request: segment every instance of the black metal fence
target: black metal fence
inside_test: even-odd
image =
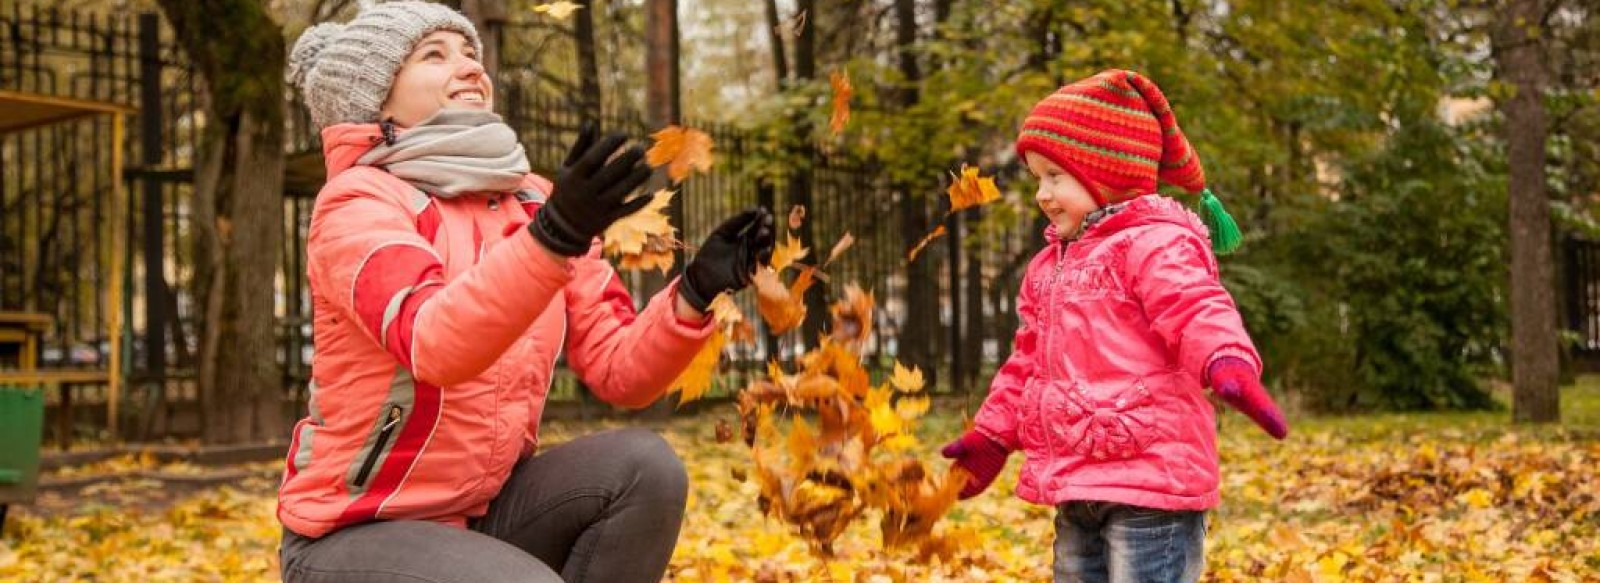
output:
[[[139,108],[124,144],[112,144],[103,119],[48,126],[0,138],[0,201],[0,310],[40,311],[53,315],[59,323],[47,339],[47,360],[101,368],[109,360],[104,298],[113,285],[123,288],[129,386],[124,409],[134,416],[130,437],[193,433],[198,428],[181,420],[198,405],[193,381],[199,322],[191,290],[195,239],[191,233],[192,168],[201,140],[203,96],[195,74],[157,15],[93,15],[0,0],[0,89],[114,102]],[[695,245],[723,218],[753,204],[767,205],[782,215],[791,205],[787,183],[802,171],[812,186],[808,221],[814,234],[813,257],[821,257],[846,232],[856,237],[856,245],[828,270],[835,290],[854,282],[875,294],[879,307],[871,352],[878,358],[898,355],[898,333],[906,319],[905,292],[912,285],[937,289],[941,368],[965,371],[964,381],[999,358],[1012,333],[1007,317],[1018,277],[1017,260],[1037,238],[1031,223],[1022,219],[979,246],[969,237],[933,245],[920,261],[932,263],[932,281],[907,282],[906,241],[898,215],[902,197],[874,165],[837,153],[815,152],[806,167],[775,171],[761,156],[765,138],[752,131],[705,120],[686,120],[685,125],[709,132],[716,143],[716,162],[709,174],[695,176],[681,185],[681,239]],[[281,284],[275,290],[285,388],[291,399],[302,400],[312,354],[309,295],[305,279],[304,242],[322,166],[318,136],[301,106],[292,103],[288,119],[286,215]],[[552,175],[573,139],[582,113],[570,103],[522,87],[509,76],[499,81],[500,110],[524,142],[535,170]],[[768,339],[753,346],[734,348],[713,399],[728,397],[783,347]],[[121,179],[128,194],[126,241],[108,239],[110,181]],[[599,115],[601,125],[641,137],[651,130],[639,114],[612,107]],[[570,401],[582,394],[569,374],[561,374],[551,398]],[[634,274],[628,284],[642,300],[666,279]],[[122,253],[128,268],[124,281],[110,281],[105,268],[112,253]],[[110,176],[109,152],[122,147],[129,166],[122,177]],[[945,186],[932,176],[921,198],[934,201]],[[80,423],[91,430],[105,423],[92,412]],[[746,313],[755,318],[753,299],[744,298]]]

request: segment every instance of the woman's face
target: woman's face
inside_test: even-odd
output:
[[[427,35],[413,49],[403,62],[380,113],[382,119],[391,119],[398,127],[413,127],[445,108],[479,109],[492,112],[493,100],[492,85],[481,64],[475,49],[465,36],[455,31],[440,30]]]

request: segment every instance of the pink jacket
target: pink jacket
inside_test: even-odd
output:
[[[1051,229],[1047,234],[1050,244],[1033,259],[1025,275],[1018,303],[1022,321],[1011,357],[1001,367],[975,420],[978,431],[1025,456],[1016,492],[1027,501],[1050,505],[1079,500],[1107,501],[1168,510],[1202,510],[1219,503],[1215,413],[1203,390],[1203,374],[1211,360],[1221,355],[1238,356],[1260,368],[1260,361],[1232,300],[1218,280],[1218,269],[1202,222],[1176,201],[1151,194],[1137,199],[1072,242],[1062,242]]]
[[[309,285],[312,293],[315,347],[308,415],[295,426],[279,496],[278,517],[291,531],[317,538],[348,525],[383,519],[417,519],[463,526],[467,518],[482,515],[518,460],[533,453],[553,367],[564,346],[570,367],[603,401],[640,408],[660,397],[712,332],[709,323],[684,324],[674,315],[675,284],[656,296],[640,314],[596,244],[588,256],[564,261],[541,249],[524,227],[550,188],[550,182],[530,174],[519,193],[473,193],[452,198],[434,198],[382,170],[353,163],[382,137],[377,124],[342,124],[322,131],[329,179],[317,198],[307,244]]]

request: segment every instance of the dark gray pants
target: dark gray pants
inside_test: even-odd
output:
[[[582,437],[519,463],[485,515],[471,522],[466,530],[426,521],[383,521],[348,527],[316,540],[285,530],[281,552],[283,580],[292,583],[407,581],[445,583],[533,581],[654,582],[661,580],[675,545],[686,502],[687,476],[681,461],[661,437],[644,429],[624,429]]]

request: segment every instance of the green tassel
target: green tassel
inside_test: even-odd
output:
[[[1200,193],[1200,216],[1210,232],[1211,239],[1214,252],[1219,255],[1225,255],[1236,251],[1242,242],[1242,235],[1236,222],[1228,213],[1219,199],[1207,188]]]

